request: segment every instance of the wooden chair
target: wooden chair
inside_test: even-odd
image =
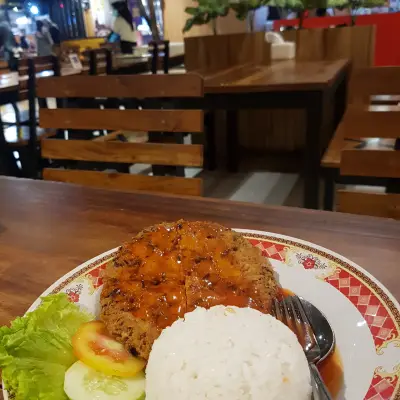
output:
[[[13,106],[16,116],[16,120],[9,119],[5,118],[5,121],[9,126],[5,128],[3,139],[3,146],[11,156],[9,157],[8,164],[14,164],[11,170],[11,175],[33,178],[37,178],[39,169],[39,158],[40,154],[39,149],[41,140],[46,137],[54,136],[57,131],[50,129],[37,129],[36,97],[35,84],[36,79],[45,71],[56,75],[60,73],[60,69],[57,57],[34,57],[21,61],[22,69],[27,76],[20,80],[20,94],[26,92],[22,97],[28,99],[28,110],[24,110],[21,114],[16,103]],[[18,153],[18,159],[21,164],[19,169],[13,155]],[[39,99],[42,106],[47,106],[46,99]],[[28,67],[25,71],[25,63],[27,63]]]
[[[400,154],[397,150],[399,145],[398,137],[400,136],[397,127],[400,122],[400,107],[395,105],[371,104],[371,96],[397,96],[400,92],[400,67],[374,67],[356,69],[352,75],[349,87],[349,104],[345,114],[334,135],[322,160],[321,165],[327,169],[327,175],[325,189],[325,209],[333,209],[334,181],[349,184],[386,185],[386,178],[397,178],[390,169],[394,167],[400,169]],[[354,198],[346,194],[341,196],[338,209],[345,210],[348,204],[343,202],[343,198]],[[394,198],[391,196],[375,195],[374,199]],[[355,168],[363,160],[370,164]],[[389,181],[388,190],[393,191],[393,182]],[[340,167],[341,176],[337,176]],[[369,138],[376,138],[373,140],[365,140]],[[364,209],[360,205],[360,212]],[[361,195],[357,195],[359,200]]]
[[[149,51],[152,55],[151,64],[151,73],[156,75],[160,67],[160,63],[164,74],[168,74],[169,72],[170,45],[170,42],[167,40],[164,41],[151,41],[149,44]],[[163,54],[162,61],[160,59],[160,51]]]
[[[393,139],[398,141],[398,145],[392,148],[372,150],[359,149],[343,150],[341,159],[340,174],[346,176],[350,176],[384,178],[388,178],[386,193],[367,190],[338,190],[337,211],[372,216],[400,219],[400,150],[397,127],[393,126],[390,132],[385,131],[385,137],[392,136]],[[398,124],[400,121],[400,113],[397,113]]]
[[[29,80],[28,65],[29,61],[34,63],[36,73],[47,71],[55,75],[60,75],[60,68],[58,59],[52,56],[24,58],[19,60],[18,67],[18,73],[20,77],[19,101],[28,100],[28,82]],[[7,117],[2,120],[4,125],[12,126],[16,125],[17,131],[22,126],[28,126],[29,124],[28,112],[20,111],[16,103],[11,103],[14,111],[15,117],[11,115],[9,118]]]
[[[57,78],[50,78],[39,81],[37,89],[39,96],[85,98],[105,97],[110,98],[138,98],[156,102],[162,106],[162,99],[199,98],[203,96],[203,81],[198,75],[120,76],[76,76]],[[136,109],[123,110],[115,109],[67,109],[40,109],[40,123],[43,128],[124,130],[143,132],[203,132],[203,111],[198,110]],[[49,139],[42,142],[42,158],[54,160],[74,160],[78,162],[123,163],[129,164],[140,163],[167,166],[185,166],[200,167],[203,162],[202,146],[170,143],[135,143],[107,140],[98,140],[90,141]],[[146,176],[98,171],[46,168],[43,172],[43,179],[81,184],[90,186],[129,191],[134,190],[143,190],[193,195],[201,195],[201,179],[172,176]]]
[[[88,75],[100,75],[105,74],[109,75],[112,74],[112,54],[110,50],[106,48],[99,48],[97,49],[91,49],[86,51],[82,53],[83,59],[82,64],[85,70],[88,69]]]

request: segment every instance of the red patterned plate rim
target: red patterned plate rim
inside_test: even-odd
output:
[[[348,272],[350,276],[357,278],[360,282],[368,287],[384,306],[390,316],[398,335],[400,331],[400,305],[391,293],[374,277],[361,267],[339,254],[313,243],[287,236],[268,232],[242,229],[234,229],[240,232],[251,241],[258,240],[264,243],[279,244],[289,248],[292,247],[298,248],[304,251],[316,254],[335,263],[342,269]],[[113,258],[118,248],[114,248],[82,264],[61,278],[47,289],[32,305],[27,312],[34,310],[40,303],[40,297],[59,292],[79,277],[85,276],[90,272],[101,266]],[[385,387],[386,394],[377,392],[375,388],[378,386],[372,381],[368,392],[364,399],[367,400],[400,400],[400,380],[397,376],[390,394]],[[5,399],[7,399],[7,393],[3,390]],[[332,285],[329,281],[330,277],[325,280]],[[379,378],[379,383],[383,380]],[[267,255],[265,255],[270,258],[274,258]]]

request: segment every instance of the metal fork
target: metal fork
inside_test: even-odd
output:
[[[274,314],[276,318],[287,325],[296,335],[299,341],[302,346],[309,364],[313,396],[313,400],[332,400],[328,390],[321,377],[316,365],[321,357],[321,353],[319,345],[315,338],[314,332],[299,298],[295,296],[289,296],[280,302],[274,298]]]

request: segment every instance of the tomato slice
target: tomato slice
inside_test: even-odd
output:
[[[72,344],[75,356],[82,362],[91,367],[108,375],[112,375],[122,377],[133,377],[144,368],[146,362],[133,356],[125,349],[123,345],[118,342],[109,335],[104,324],[100,321],[93,321],[81,325],[72,339]]]

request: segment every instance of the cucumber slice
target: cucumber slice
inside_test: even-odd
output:
[[[145,376],[143,372],[139,372],[134,378],[124,378],[106,375],[91,368],[80,361],[76,361],[67,371],[65,375],[64,386],[64,391],[71,400],[141,400],[145,398]]]

